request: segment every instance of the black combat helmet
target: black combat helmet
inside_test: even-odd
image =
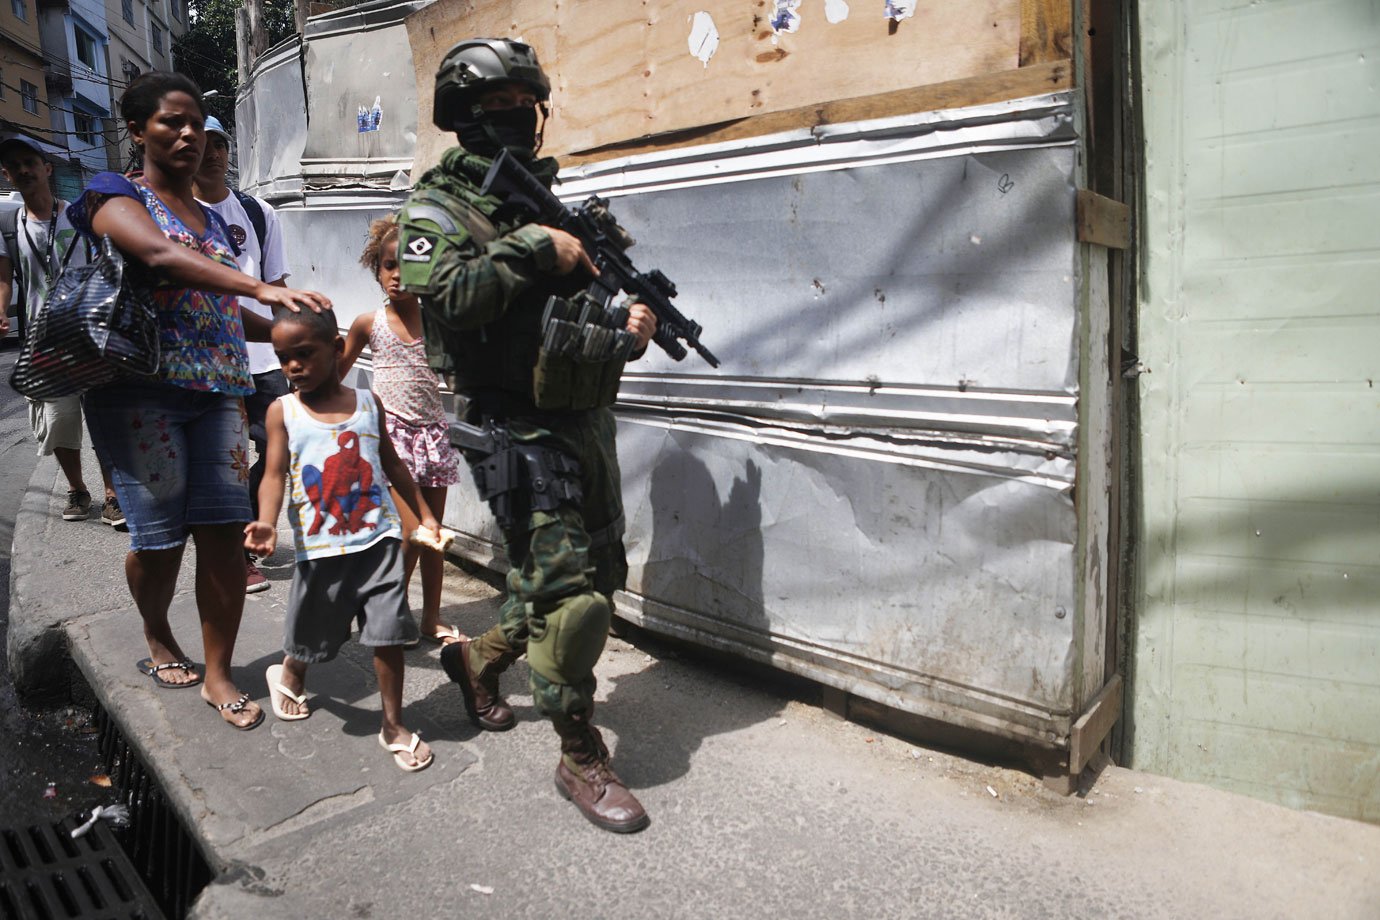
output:
[[[540,66],[535,53],[529,45],[510,39],[475,38],[459,42],[446,53],[436,73],[433,108],[433,122],[442,131],[453,132],[459,124],[474,121],[473,107],[476,103],[479,90],[501,83],[514,82],[524,85],[536,96],[538,103],[544,103],[550,98],[550,83]]]

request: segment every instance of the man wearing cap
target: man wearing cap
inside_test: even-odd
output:
[[[242,271],[272,285],[284,286],[289,273],[286,263],[282,232],[274,209],[264,200],[230,188],[226,182],[230,159],[231,137],[216,117],[208,116],[205,121],[206,147],[195,181],[196,198],[220,216],[228,227],[237,251],[237,261]],[[258,514],[258,494],[265,468],[267,439],[265,420],[269,406],[290,389],[271,344],[249,342],[247,348],[255,392],[244,399],[250,434],[256,450],[256,459],[250,470],[249,493],[254,515]],[[246,554],[246,593],[253,593],[267,589],[270,585],[257,567],[254,557]],[[251,298],[239,297],[241,307],[271,320],[274,316],[270,308]]]
[[[22,208],[0,220],[0,314],[0,336],[9,333],[8,307],[15,287],[21,292],[19,307],[27,321],[33,317],[46,300],[58,274],[67,264],[83,264],[88,257],[66,215],[68,202],[55,198],[51,186],[52,165],[38,147],[19,136],[0,141],[0,169],[22,196]],[[68,500],[61,514],[64,521],[79,521],[88,519],[92,501],[83,477],[81,460],[82,412],[79,395],[47,400],[28,399],[31,425],[41,456],[54,455],[68,483]],[[119,528],[125,520],[106,472],[102,470],[105,499],[100,520]]]

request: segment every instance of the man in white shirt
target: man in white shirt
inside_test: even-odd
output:
[[[66,216],[68,202],[55,198],[51,186],[52,165],[42,151],[22,137],[11,137],[0,142],[0,169],[19,192],[24,203],[17,213],[6,216],[0,236],[0,305],[0,337],[8,333],[11,322],[7,312],[16,285],[23,295],[18,308],[28,322],[45,301],[59,272],[67,265],[85,263],[88,254]],[[68,500],[61,517],[68,522],[88,519],[92,500],[83,478],[81,458],[83,418],[79,395],[49,400],[28,400],[31,427],[39,446],[39,456],[54,455],[68,483]],[[106,471],[102,469],[105,497],[101,520],[118,528],[125,522]],[[8,221],[14,220],[12,233]]]
[[[207,142],[202,162],[195,179],[197,198],[224,220],[238,249],[237,260],[242,271],[273,285],[284,286],[288,273],[281,229],[274,209],[264,200],[230,189],[226,182],[232,139],[216,117],[208,116],[205,123]],[[258,512],[258,491],[264,473],[267,436],[264,422],[268,408],[277,398],[287,393],[289,388],[271,344],[250,342],[247,349],[256,392],[244,399],[250,425],[249,434],[258,455],[250,470],[249,488],[251,505],[256,516]],[[267,590],[270,585],[258,569],[254,558],[246,553],[246,593]],[[239,297],[240,307],[272,320],[273,311],[253,298]]]

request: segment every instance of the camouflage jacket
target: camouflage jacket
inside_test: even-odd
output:
[[[494,388],[531,397],[532,371],[540,343],[540,320],[548,295],[569,296],[582,286],[577,273],[563,277],[550,274],[557,257],[549,234],[495,198],[480,194],[480,186],[492,161],[456,147],[446,151],[440,164],[423,175],[400,214],[399,252],[402,286],[420,298],[428,359],[435,369],[455,375],[458,390],[469,393]],[[555,177],[557,162],[545,157],[528,168],[548,183]]]

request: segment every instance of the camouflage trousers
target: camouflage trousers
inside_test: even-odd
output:
[[[593,669],[605,645],[612,613],[611,594],[626,583],[627,567],[622,540],[622,500],[615,442],[615,421],[610,409],[597,409],[540,420],[510,419],[504,424],[513,440],[556,449],[579,461],[582,502],[525,514],[522,525],[504,534],[510,565],[499,623],[471,644],[472,664],[476,669],[490,663],[501,669],[525,651],[530,667],[530,683],[537,709],[551,718],[592,712],[596,685]]]

